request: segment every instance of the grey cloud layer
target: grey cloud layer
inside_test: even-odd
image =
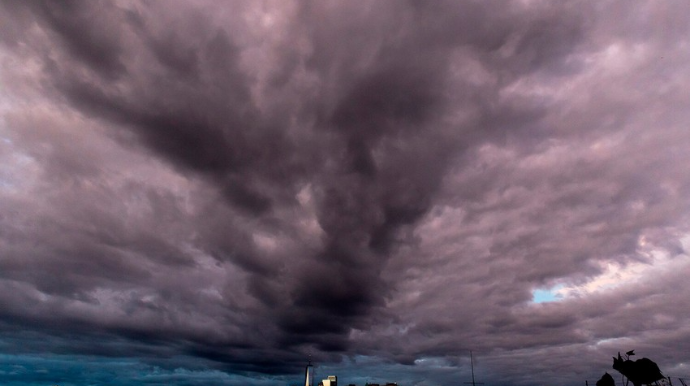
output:
[[[147,361],[186,355],[228,372],[291,373],[309,354],[325,364],[371,356],[418,381],[422,375],[446,382],[452,374],[424,366],[463,366],[467,348],[482,352],[494,382],[530,384],[533,375],[554,383],[572,383],[601,375],[613,352],[639,347],[671,369],[687,360],[687,286],[688,204],[690,181],[684,168],[689,146],[685,64],[688,60],[686,10],[682,4],[491,2],[457,4],[450,2],[287,3],[81,2],[9,2],[2,5],[2,119],[1,123],[0,324],[6,350],[39,351],[39,341],[56,353],[132,357]],[[532,290],[560,285],[569,290],[567,299],[554,304],[530,304]],[[616,266],[619,286],[592,290]],[[648,264],[655,277],[639,275],[640,262]],[[584,349],[593,354],[573,361]],[[569,375],[556,378],[553,367]]]

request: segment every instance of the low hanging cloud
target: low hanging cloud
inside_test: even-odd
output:
[[[488,384],[572,383],[600,378],[616,352],[633,349],[658,361],[666,375],[683,377],[690,332],[683,324],[688,317],[687,249],[690,244],[687,112],[688,8],[682,4],[495,2],[233,2],[189,2],[8,1],[0,14],[0,159],[0,348],[4,354],[112,357],[167,369],[186,369],[179,382],[207,379],[246,383],[239,375],[291,380],[308,357],[363,384],[366,372],[405,384],[447,383],[468,376],[468,349],[478,354],[478,370]],[[553,289],[557,301],[534,303],[533,292]]]

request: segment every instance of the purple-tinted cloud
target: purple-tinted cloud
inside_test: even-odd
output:
[[[235,2],[9,2],[0,12],[0,209],[0,349],[4,354],[118,357],[175,370],[186,357],[189,371],[220,371],[282,380],[297,373],[307,357],[362,384],[367,372],[405,384],[449,383],[468,375],[467,350],[477,353],[477,369],[488,384],[577,383],[597,379],[610,368],[610,355],[631,349],[657,360],[666,375],[683,377],[690,331],[683,325],[688,316],[687,249],[690,244],[687,112],[688,10],[684,4],[632,4],[620,2],[549,4],[533,1],[464,3],[444,2]],[[557,302],[533,303],[533,290],[557,290]]]

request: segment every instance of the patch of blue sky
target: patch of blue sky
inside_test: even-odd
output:
[[[536,289],[532,291],[533,298],[532,301],[534,303],[539,303],[552,302],[562,300],[562,296],[559,292],[565,285],[560,284],[548,289]]]

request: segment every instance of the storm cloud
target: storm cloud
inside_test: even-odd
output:
[[[666,376],[687,377],[690,306],[690,211],[690,147],[688,7],[685,3],[492,1],[474,2],[373,1],[359,2],[5,1],[0,12],[0,355],[23,370],[0,370],[8,384],[105,382],[103,372],[119,373],[121,384],[171,384],[296,382],[307,359],[353,383],[396,381],[402,384],[447,384],[469,380],[469,349],[477,355],[476,371],[487,385],[580,384],[611,370],[611,355],[633,349],[657,361]],[[534,297],[537,289],[552,294],[550,303]]]

